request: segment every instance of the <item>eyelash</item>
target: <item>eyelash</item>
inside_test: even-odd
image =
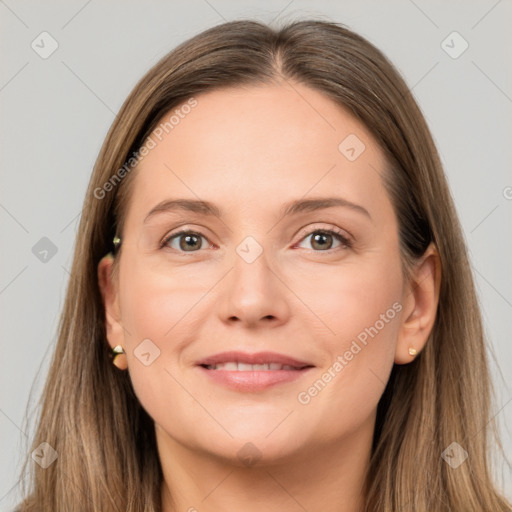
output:
[[[320,229],[316,228],[308,232],[297,242],[300,243],[308,237],[316,233],[319,233],[331,235],[339,241],[344,246],[331,249],[329,249],[322,251],[311,249],[312,252],[319,253],[332,253],[333,251],[352,248],[352,242],[343,235],[342,232],[335,229]],[[180,230],[180,231],[167,235],[160,241],[159,246],[160,249],[164,249],[168,248],[171,249],[168,245],[171,240],[182,235],[192,234],[203,238],[209,241],[207,237],[199,232],[191,230]],[[198,252],[200,251],[177,251],[184,254]]]

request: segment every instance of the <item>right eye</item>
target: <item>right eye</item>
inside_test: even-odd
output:
[[[201,240],[205,240],[209,243],[209,247],[212,247],[212,245],[205,236],[197,232],[189,230],[181,230],[181,231],[167,235],[160,243],[160,248],[162,249],[168,247],[180,252],[196,252],[204,246]]]

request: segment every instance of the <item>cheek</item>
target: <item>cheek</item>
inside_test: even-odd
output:
[[[322,411],[328,410],[333,414],[343,415],[344,420],[330,428],[333,434],[340,428],[346,429],[357,428],[375,409],[384,389],[393,365],[395,348],[400,322],[402,306],[401,302],[402,278],[399,258],[381,257],[355,267],[349,272],[342,272],[330,276],[327,292],[323,294],[323,301],[317,300],[319,315],[330,330],[320,338],[326,357],[322,370],[302,390],[297,399],[311,417],[322,417]]]
[[[360,339],[364,342],[366,330],[375,325],[379,331],[385,331],[389,334],[396,334],[397,305],[393,306],[401,300],[402,288],[402,278],[400,260],[392,251],[376,251],[367,256],[348,260],[337,268],[330,266],[319,266],[315,271],[315,279],[300,280],[293,285],[297,293],[310,312],[305,318],[311,319],[310,325],[319,325],[316,335],[320,337],[323,346],[328,348],[331,354],[345,349],[361,333]]]
[[[172,417],[168,404],[179,396],[180,410],[194,405],[188,401],[179,384],[181,377],[176,372],[177,364],[182,346],[186,344],[194,330],[191,326],[191,311],[201,293],[189,279],[182,279],[160,272],[145,265],[135,257],[131,258],[126,252],[125,269],[121,276],[121,315],[124,328],[130,378],[138,400],[151,417],[157,421]]]
[[[190,270],[187,275],[182,272],[171,272],[153,268],[135,258],[126,257],[125,273],[121,277],[123,285],[121,292],[121,309],[123,323],[129,336],[128,344],[136,344],[146,337],[152,339],[163,351],[169,340],[179,341],[186,331],[190,331],[190,322],[194,315],[190,314],[195,307],[199,299],[212,284],[201,279],[193,279]]]

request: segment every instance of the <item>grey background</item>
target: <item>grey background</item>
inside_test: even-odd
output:
[[[496,414],[508,456],[512,457],[512,326],[510,320],[512,312],[512,187],[512,105],[512,1],[453,2],[409,0],[393,1],[309,1],[295,0],[248,2],[204,0],[170,2],[90,1],[47,2],[0,0],[1,73],[0,82],[1,128],[1,172],[0,209],[2,252],[0,271],[1,345],[0,372],[0,509],[11,510],[16,500],[15,480],[33,429],[23,421],[27,402],[31,411],[39,396],[56,339],[55,331],[63,300],[84,193],[102,141],[125,97],[147,69],[177,44],[202,30],[227,20],[249,17],[267,21],[313,17],[341,22],[366,37],[386,53],[402,73],[422,108],[440,151],[467,240],[489,340],[493,352],[492,369],[497,393]],[[440,43],[455,30],[469,43],[469,48],[455,60],[446,53]],[[44,60],[30,45],[46,30],[60,45],[53,54]],[[58,251],[43,263],[32,251],[42,237],[48,237]],[[496,468],[496,480],[512,500],[512,470],[504,464]]]

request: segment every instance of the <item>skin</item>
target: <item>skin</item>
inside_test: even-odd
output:
[[[401,270],[397,219],[379,174],[384,168],[384,156],[368,130],[346,111],[315,90],[299,84],[283,84],[229,88],[198,95],[198,105],[140,162],[123,232],[118,275],[112,276],[112,258],[107,256],[98,265],[98,275],[105,306],[108,343],[113,347],[121,343],[125,350],[128,370],[139,400],[155,422],[158,449],[163,471],[162,500],[164,512],[194,510],[294,511],[313,510],[354,512],[363,509],[361,488],[368,465],[378,403],[394,364],[411,363],[410,346],[421,352],[433,325],[439,294],[439,257],[432,245],[418,263],[409,282],[405,282]],[[274,351],[310,362],[315,367],[297,380],[256,392],[235,391],[211,382],[195,366],[197,359],[230,349],[248,352]],[[396,303],[402,307],[354,357],[307,404],[299,403],[298,394],[309,389],[348,349],[360,333],[377,322]],[[297,199],[339,196],[366,208],[372,219],[348,207],[331,207],[281,218],[279,212],[284,203]],[[168,198],[200,199],[212,202],[223,210],[221,218],[184,211],[160,213],[143,222],[152,207]],[[183,250],[178,236],[167,249],[159,249],[159,241],[179,226],[200,232],[207,238],[190,253]],[[349,161],[337,148],[349,134],[355,134],[367,147],[355,161]],[[159,348],[161,354],[148,367],[141,363],[133,351],[146,338]],[[248,235],[258,241],[263,253],[249,264],[235,250]],[[318,230],[336,228],[353,243],[347,248],[333,236],[322,247],[312,239]],[[257,462],[246,463],[237,456],[246,443],[252,443]]]

